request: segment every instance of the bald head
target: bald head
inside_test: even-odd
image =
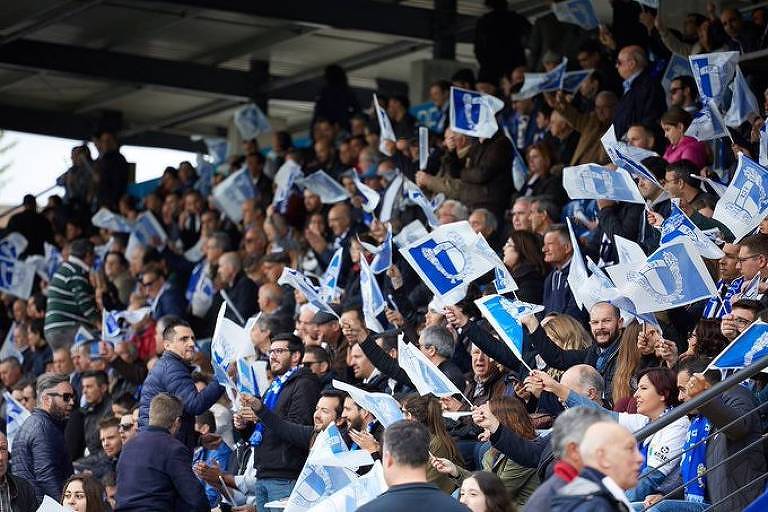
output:
[[[603,123],[608,123],[613,119],[616,106],[618,102],[618,98],[614,92],[610,91],[600,91],[595,98],[595,114],[599,121]]]
[[[218,277],[225,283],[232,284],[236,276],[241,269],[241,261],[239,255],[235,252],[226,252],[219,257],[218,262]]]
[[[625,80],[637,73],[641,72],[646,68],[648,63],[645,51],[642,47],[635,45],[623,47],[619,53],[617,64],[617,68],[620,75]]]
[[[348,230],[351,224],[351,212],[349,206],[345,203],[340,203],[333,206],[328,213],[328,224],[335,236],[341,236]]]
[[[272,313],[279,308],[282,298],[282,288],[278,285],[274,283],[265,283],[258,289],[258,303],[261,311],[265,313]]]
[[[604,380],[597,370],[593,366],[583,364],[573,366],[564,372],[560,379],[560,383],[569,389],[580,395],[587,397],[599,404],[601,404],[604,387]]]
[[[643,457],[638,450],[635,438],[628,429],[614,422],[608,421],[602,421],[594,424],[587,429],[579,447],[579,451],[584,465],[597,470],[609,477],[624,490],[632,488],[637,484],[638,476],[643,461]]]

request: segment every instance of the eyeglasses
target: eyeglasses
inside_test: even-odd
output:
[[[268,353],[270,356],[273,355],[280,355],[291,351],[287,348],[275,348],[269,350]]]
[[[743,263],[749,260],[753,259],[757,257],[762,256],[761,254],[756,254],[752,255],[744,257],[740,257],[736,258],[739,263]]]
[[[125,432],[129,431],[133,428],[134,424],[132,423],[125,423],[127,424],[120,423],[119,426],[119,430],[123,432]]]
[[[52,392],[47,394],[49,395],[47,396],[59,397],[65,402],[75,401],[74,400],[75,395],[71,393],[56,393]]]
[[[735,317],[731,320],[741,327],[745,327],[750,325],[753,321],[742,318],[736,317]]]

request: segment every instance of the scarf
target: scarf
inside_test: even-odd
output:
[[[568,484],[578,476],[578,471],[572,466],[568,463],[561,460],[556,463],[553,470],[553,474]]]
[[[617,333],[616,337],[598,356],[596,362],[595,367],[600,374],[603,375],[605,370],[608,363],[617,353],[620,345],[619,341],[620,333]]]
[[[277,403],[280,394],[286,381],[299,369],[296,367],[277,378],[273,380],[265,395],[264,393],[263,402],[264,406],[271,411],[273,411]],[[258,423],[255,427],[255,429],[249,440],[250,444],[255,447],[261,445],[263,441],[264,424]]]
[[[681,477],[685,486],[684,491],[685,501],[704,503],[706,490],[706,478],[703,474],[706,470],[706,458],[707,442],[696,445],[710,433],[711,425],[708,419],[702,415],[696,415],[691,421],[683,448],[684,453],[681,460]]]

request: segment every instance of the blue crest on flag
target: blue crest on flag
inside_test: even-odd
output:
[[[255,139],[259,134],[270,132],[272,128],[264,112],[253,102],[239,109],[235,112],[233,120],[237,129],[241,137],[246,140]]]
[[[407,248],[408,252],[417,263],[440,293],[447,293],[463,283],[464,277],[463,273],[466,262],[465,249],[452,241],[437,242],[432,239],[427,239],[419,246]]]
[[[768,355],[768,324],[758,320],[750,326],[726,347],[721,352],[710,364],[708,369],[714,368],[723,370],[728,369],[739,369],[750,365],[758,361]]]
[[[497,132],[498,126],[495,116],[504,106],[503,102],[497,98],[475,91],[452,87],[450,101],[450,122],[452,131],[479,138],[490,138]]]
[[[17,260],[20,254],[26,249],[28,242],[24,236],[17,232],[13,232],[0,240],[0,258],[13,260]]]
[[[730,184],[716,206],[713,218],[722,222],[727,226],[738,240],[753,231],[768,214],[768,171],[742,153],[739,157],[738,165]]]
[[[229,152],[229,144],[227,140],[223,138],[211,137],[203,137],[203,141],[207,149],[207,153],[211,158],[213,167],[225,162]]]
[[[731,52],[718,52],[706,54],[693,55],[689,56],[692,73],[700,93],[703,98],[713,99],[719,104],[725,92],[727,86],[733,78],[735,72],[736,62],[740,52],[733,51]]]
[[[599,23],[591,0],[569,0],[562,2],[556,2],[552,4],[552,10],[559,21],[566,23],[575,24],[586,30],[591,30],[597,28]]]
[[[685,135],[691,136],[700,141],[705,141],[730,136],[724,120],[716,103],[712,100],[708,100],[697,113],[695,113],[691,123],[685,132]]]

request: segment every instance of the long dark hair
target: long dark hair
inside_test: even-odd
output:
[[[499,477],[495,473],[484,471],[477,471],[471,474],[471,478],[477,480],[478,486],[485,496],[486,512],[515,512],[515,508],[507,490]]]
[[[110,508],[106,504],[106,492],[102,484],[92,476],[84,474],[76,474],[69,478],[63,487],[60,503],[64,503],[64,495],[70,483],[74,481],[81,481],[86,498],[86,512],[109,512]]]
[[[455,442],[448,432],[445,425],[442,415],[442,408],[438,399],[431,394],[420,396],[415,393],[407,396],[404,400],[404,407],[413,418],[423,424],[428,428],[430,435],[446,449],[448,459],[458,464],[463,463],[462,458]]]
[[[547,267],[543,257],[540,238],[536,234],[529,231],[516,230],[511,232],[509,236],[520,256],[520,263],[527,263],[531,265],[542,275],[546,275],[547,271]]]

